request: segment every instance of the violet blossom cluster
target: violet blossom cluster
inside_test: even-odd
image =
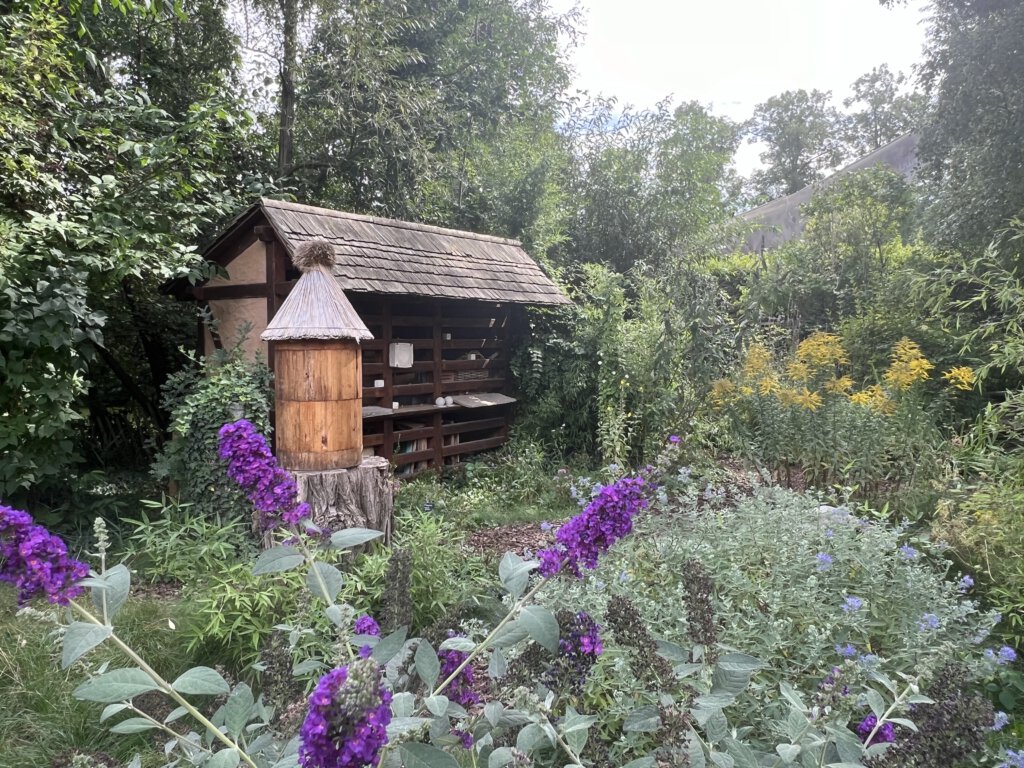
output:
[[[380,637],[381,633],[380,625],[368,614],[363,614],[357,618],[354,624],[354,632],[358,635],[366,635],[376,637]]]
[[[581,568],[593,569],[597,566],[598,558],[603,554],[617,541],[632,531],[634,516],[649,505],[646,496],[648,482],[642,477],[624,477],[602,488],[580,514],[576,515],[557,531],[555,547],[538,552],[540,563],[539,572],[546,577],[553,576],[565,567],[579,578],[582,574]]]
[[[544,683],[549,688],[558,690],[568,685],[577,696],[582,692],[583,686],[590,671],[603,651],[603,644],[599,633],[600,627],[586,611],[580,611],[567,620],[563,616],[560,622],[562,626],[558,654],[544,678]]]
[[[867,740],[876,726],[878,721],[876,715],[872,714],[862,720],[858,725],[856,729],[857,733],[866,744],[868,746],[879,743],[891,743],[895,741],[895,733],[893,724],[889,722],[884,723],[873,736],[869,742]]]
[[[472,665],[466,665],[448,685],[442,693],[451,701],[467,708],[481,703],[481,697],[474,688],[475,677]],[[469,654],[466,652],[450,649],[438,651],[438,657],[441,663],[440,674],[440,679],[445,680],[465,661]],[[449,637],[462,637],[453,632],[449,632]]]
[[[28,513],[0,504],[0,580],[11,584],[18,589],[18,604],[22,605],[38,595],[45,594],[49,602],[65,606],[83,590],[74,583],[88,575],[89,569],[87,565],[69,557],[65,543],[58,537],[50,533],[42,526],[36,524]]]
[[[228,462],[227,475],[244,490],[260,515],[260,527],[264,530],[271,530],[282,525],[296,525],[303,519],[309,516],[308,504],[296,502],[297,487],[293,476],[278,465],[265,439],[249,421],[243,419],[223,426],[218,433],[220,458]]]
[[[300,731],[299,764],[304,768],[353,768],[378,765],[382,748],[387,742],[386,729],[391,720],[391,692],[382,686],[380,668],[370,659],[359,659],[347,666],[334,669],[320,679],[309,700],[309,709]]]

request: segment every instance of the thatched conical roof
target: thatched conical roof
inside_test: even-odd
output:
[[[312,339],[353,339],[357,341],[374,339],[351,304],[334,276],[330,273],[321,256],[321,252],[333,252],[331,246],[325,242],[314,240],[307,243],[308,258],[298,255],[295,261],[304,272],[260,337],[265,341],[274,341]]]

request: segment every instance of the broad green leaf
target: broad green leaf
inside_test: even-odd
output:
[[[660,640],[656,641],[657,652],[667,660],[674,663],[685,663],[689,661],[689,653],[680,645],[668,641]]]
[[[465,637],[451,637],[443,641],[439,647],[439,650],[453,650],[465,652],[470,652],[476,647],[476,643]]]
[[[624,768],[653,768],[656,764],[655,758],[649,755],[633,760],[621,767]]]
[[[440,695],[431,696],[424,699],[424,705],[434,716],[445,716],[447,713],[449,703],[448,696]]]
[[[720,742],[729,736],[730,732],[728,721],[724,714],[721,710],[714,710],[705,723],[705,732],[707,739],[710,743],[716,743]]]
[[[224,724],[230,735],[238,736],[243,733],[255,706],[255,700],[251,689],[246,683],[238,683],[233,690],[224,705]]]
[[[528,632],[520,621],[514,619],[500,629],[492,640],[491,645],[495,647],[504,648],[512,647],[528,637]]]
[[[562,734],[572,750],[577,753],[581,753],[587,744],[589,729],[599,718],[594,715],[580,715],[572,706],[568,706],[566,713],[560,724]]]
[[[214,754],[204,765],[204,768],[235,768],[240,762],[240,755],[238,751],[233,749],[222,749]]]
[[[914,732],[918,731],[917,726],[910,719],[891,717],[886,720],[888,722],[904,727]]]
[[[493,727],[497,727],[502,717],[504,711],[504,707],[502,703],[498,701],[489,701],[484,708],[484,716]]]
[[[535,561],[525,561],[512,552],[506,552],[499,565],[499,577],[503,587],[515,598],[520,597],[525,591],[529,578],[529,573],[540,565]]]
[[[759,762],[753,751],[746,744],[730,738],[726,740],[725,744],[728,754],[734,758],[736,768],[759,768]]]
[[[431,718],[417,717],[399,717],[395,716],[391,721],[387,727],[387,734],[390,741],[408,732],[417,730],[421,728],[432,721]]]
[[[379,664],[383,665],[388,663],[403,647],[407,636],[408,630],[406,627],[402,627],[381,640],[374,648],[372,654],[373,659]]]
[[[317,561],[312,564],[307,573],[306,584],[313,596],[332,603],[344,584],[344,578],[341,572],[334,566],[323,562]]]
[[[720,709],[730,705],[735,701],[735,695],[724,692],[711,693],[696,697],[695,702],[698,706],[710,709]]]
[[[184,707],[179,706],[170,712],[163,720],[164,723],[170,723],[188,714],[188,710]]]
[[[410,692],[400,692],[393,695],[391,706],[392,712],[395,717],[407,717],[411,716],[415,708],[415,695]]]
[[[560,632],[558,623],[554,615],[546,608],[536,605],[529,605],[522,609],[519,616],[519,620],[533,639],[552,654],[558,653]]]
[[[689,760],[688,764],[689,768],[706,768],[706,759],[701,740],[694,729],[690,726],[686,738],[686,744],[687,756]]]
[[[727,671],[745,672],[752,673],[765,667],[765,665],[758,659],[752,656],[745,654],[732,652],[725,655],[718,660],[717,667]]]
[[[330,544],[332,548],[339,549],[346,549],[355,547],[380,537],[383,536],[383,532],[376,530],[364,528],[348,528],[331,534]]]
[[[528,755],[540,745],[548,746],[552,746],[552,740],[542,727],[535,723],[530,723],[520,730],[517,735],[516,744],[516,748]]]
[[[172,684],[172,688],[181,694],[200,695],[218,695],[230,692],[230,686],[222,676],[214,669],[203,666],[198,666],[187,671],[177,678]]]
[[[440,662],[437,653],[428,641],[421,639],[416,648],[414,659],[417,674],[424,683],[428,690],[433,688],[438,679],[440,668]]]
[[[129,570],[124,564],[119,564],[109,569],[102,575],[89,580],[89,584],[95,584],[91,590],[92,601],[98,612],[102,610],[105,599],[108,621],[112,619],[129,596],[131,581],[131,575]]]
[[[800,744],[775,744],[775,752],[777,752],[779,757],[787,763],[792,763],[800,753]]]
[[[430,745],[418,743],[404,743],[399,745],[399,749],[405,768],[459,768],[458,762],[451,756],[439,749]]]
[[[787,700],[802,713],[807,712],[808,708],[801,695],[793,686],[786,681],[780,681],[780,691]]]
[[[884,700],[878,692],[869,688],[866,693],[867,702],[870,708],[877,718],[881,718],[887,708]]]
[[[312,658],[306,659],[293,666],[292,672],[293,676],[302,676],[317,672],[327,666],[319,659]]]
[[[488,674],[491,678],[496,680],[505,676],[507,672],[507,662],[500,649],[495,647],[490,650],[490,659],[488,665]]]
[[[655,705],[648,705],[633,710],[626,717],[623,723],[622,730],[628,733],[634,732],[641,733],[649,733],[657,731],[661,726],[661,720],[658,707]]]
[[[62,653],[62,668],[66,669],[84,654],[104,641],[112,632],[111,627],[76,621],[68,626],[64,635]]]
[[[511,748],[507,747],[501,747],[492,751],[488,759],[488,764],[487,768],[503,768],[511,764],[515,761],[515,756]]]
[[[103,710],[100,717],[100,723],[105,721],[114,715],[128,708],[128,705],[124,703],[114,703],[106,706]]]
[[[136,696],[153,690],[157,690],[159,686],[142,670],[137,668],[125,668],[112,670],[82,683],[72,694],[77,699],[102,703],[110,703],[128,700]]]
[[[735,762],[733,758],[726,753],[713,751],[710,755],[711,761],[721,768],[735,768]]]
[[[145,718],[137,717],[129,718],[116,724],[110,728],[111,733],[126,734],[130,734],[143,732],[157,727],[158,725]]]
[[[330,621],[337,627],[342,628],[343,626],[343,618],[341,608],[339,605],[331,604],[325,610],[325,614]]]
[[[281,572],[293,569],[305,562],[305,556],[295,547],[285,545],[273,547],[261,553],[254,563],[252,571],[253,575]]]

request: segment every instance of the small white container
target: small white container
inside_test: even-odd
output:
[[[392,410],[398,410],[400,406],[400,402],[395,401],[393,402],[392,403]]]
[[[454,404],[454,400],[452,396],[447,396],[443,399],[445,400],[445,405],[447,406],[451,406]]]
[[[375,379],[374,381],[374,385],[372,385],[376,388],[380,388],[384,387],[385,383],[386,382],[382,379]]]
[[[446,401],[444,397],[438,397],[435,401],[435,405],[439,407],[442,407],[446,405]]]

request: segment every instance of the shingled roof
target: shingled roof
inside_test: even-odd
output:
[[[290,257],[301,243],[316,237],[323,238],[333,246],[335,255],[333,274],[346,292],[399,294],[545,305],[570,303],[517,241],[397,220],[372,217],[263,198],[236,220],[236,224],[208,249],[207,254],[215,250],[220,242],[259,213],[263,214]]]

